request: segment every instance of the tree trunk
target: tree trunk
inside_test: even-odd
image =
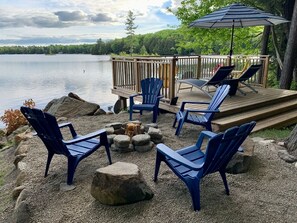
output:
[[[287,149],[288,152],[292,155],[293,155],[297,156],[297,125],[296,125],[292,132],[291,132],[289,136],[285,141],[285,145]]]
[[[294,8],[293,14],[290,27],[289,37],[286,49],[283,66],[282,74],[280,80],[280,88],[283,89],[288,89],[290,88],[293,77],[293,73],[297,54],[297,3],[295,3]]]
[[[262,38],[261,55],[267,55],[268,53],[268,46],[269,38],[271,27],[269,26],[265,26],[263,32]],[[261,81],[262,75],[258,75],[258,83],[262,83],[262,79]],[[260,68],[263,69],[263,66]],[[262,73],[262,71],[258,72],[261,73]]]

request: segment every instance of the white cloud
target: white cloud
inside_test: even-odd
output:
[[[180,0],[108,0],[41,0],[37,1],[33,0],[10,0],[3,3],[0,10],[0,26],[6,35],[0,35],[0,40],[18,38],[31,38],[36,36],[41,37],[62,37],[74,35],[83,37],[88,36],[97,36],[97,38],[108,39],[119,38],[125,36],[125,21],[129,10],[133,11],[136,16],[135,24],[138,25],[137,34],[143,34],[149,32],[154,32],[165,28],[169,25],[175,25],[177,21],[172,17],[168,16],[165,5],[175,8],[180,4]]]

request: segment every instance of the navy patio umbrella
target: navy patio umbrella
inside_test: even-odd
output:
[[[232,28],[231,35],[230,58],[233,52],[233,48],[234,28],[237,27],[265,26],[277,25],[282,23],[289,22],[289,21],[281,17],[277,16],[271,14],[252,7],[249,7],[239,3],[235,3],[220,9],[190,23],[189,27],[212,28]]]

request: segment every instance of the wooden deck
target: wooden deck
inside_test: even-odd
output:
[[[256,94],[246,87],[241,89],[248,94],[244,95],[237,91],[237,95],[230,97],[228,96],[221,106],[220,109],[221,112],[216,115],[212,123],[215,131],[222,131],[230,127],[254,120],[258,123],[257,124],[253,131],[258,131],[267,128],[278,128],[295,124],[297,123],[297,91],[257,87],[254,88],[259,92]],[[167,100],[160,103],[160,108],[169,112],[175,113],[179,110],[180,102],[185,101],[210,101],[209,97],[202,93],[200,90],[193,88],[193,90],[182,90],[177,94],[178,98],[177,105],[170,105]],[[129,94],[133,93],[126,90],[112,89],[113,93],[125,98],[128,98]],[[203,109],[203,106],[195,105],[190,108]]]

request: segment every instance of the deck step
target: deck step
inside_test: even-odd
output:
[[[297,122],[297,109],[294,109],[290,111],[279,115],[276,115],[266,119],[264,119],[258,122],[252,132],[256,132],[267,128],[278,128],[285,127],[289,125],[296,124]]]
[[[295,99],[276,104],[270,105],[269,105],[262,107],[256,108],[256,109],[238,113],[229,116],[216,119],[213,120],[213,124],[217,125],[220,130],[223,129],[227,129],[227,128],[251,121],[258,121],[276,115],[284,113],[286,114],[288,110],[289,111],[293,109],[297,109],[297,100]],[[297,112],[296,115],[297,117]]]

